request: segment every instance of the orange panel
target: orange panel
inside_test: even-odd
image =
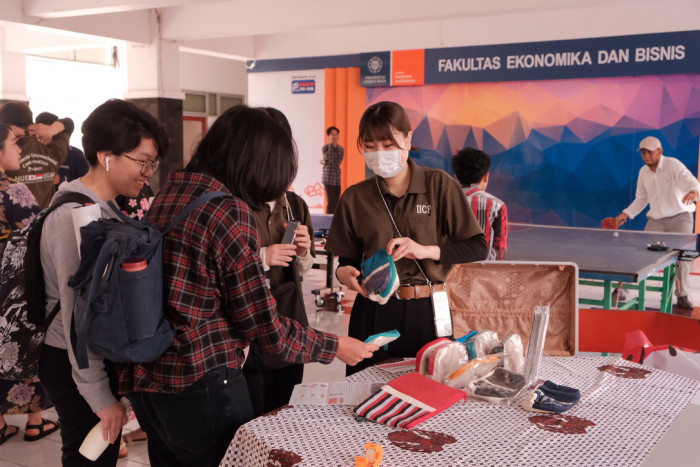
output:
[[[343,181],[343,189],[365,179],[365,166],[364,159],[357,147],[357,142],[359,130],[359,121],[366,108],[366,89],[360,85],[360,67],[356,68],[349,68],[347,76],[348,80],[347,119],[347,145],[345,146],[346,154],[344,162]]]
[[[326,140],[325,129],[331,126],[337,126],[340,131],[339,144],[345,148],[345,156],[341,166],[341,190],[365,178],[364,161],[356,146],[358,131],[359,121],[366,106],[366,90],[360,84],[360,68],[337,68],[325,70],[326,87],[325,98],[325,110],[324,143]]]
[[[396,51],[392,52],[392,86],[401,86],[424,85],[425,59],[425,49],[419,49],[417,50],[410,50]]]
[[[336,109],[336,89],[335,85],[337,69],[325,69],[325,114],[324,136],[323,141],[326,142],[325,129],[334,124]]]
[[[649,311],[614,310],[594,309],[579,309],[579,350],[585,352],[611,352],[618,353],[622,352],[626,333],[635,330],[642,330],[653,345],[671,344],[691,348],[697,348],[700,341],[700,320],[681,316]]]

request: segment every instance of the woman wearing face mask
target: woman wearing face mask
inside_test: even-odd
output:
[[[445,290],[444,283],[453,264],[484,260],[488,254],[484,236],[456,180],[441,170],[420,167],[408,157],[412,134],[408,115],[399,104],[384,101],[370,106],[360,119],[358,143],[368,166],[377,176],[349,187],[340,198],[329,233],[326,249],[340,256],[336,276],[339,282],[358,293],[350,318],[349,335],[362,341],[372,334],[397,329],[402,336],[390,344],[386,350],[380,349],[373,357],[348,370],[350,374],[388,358],[414,357],[423,345],[445,334],[443,327],[437,333],[435,315],[440,315],[441,306],[434,306],[432,296]],[[401,284],[395,295],[383,304],[370,300],[361,280],[360,263],[376,253],[383,248],[392,255]]]

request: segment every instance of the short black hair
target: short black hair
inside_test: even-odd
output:
[[[33,115],[29,105],[24,102],[16,101],[11,101],[0,106],[0,123],[18,127],[26,130],[33,122]]]
[[[49,112],[42,112],[35,117],[35,123],[40,124],[50,125],[59,120],[60,119],[54,114]],[[64,130],[69,136],[73,134],[74,128],[74,123],[72,119],[68,118],[64,118],[60,120],[64,125]]]
[[[50,125],[54,123],[54,122],[58,120],[58,116],[52,113],[48,112],[42,112],[36,116],[35,119],[35,123],[40,124]]]
[[[297,174],[297,156],[296,147],[287,125],[280,119],[278,113],[265,108],[252,108],[245,105],[240,105],[229,109],[220,115],[201,140],[185,170],[191,172],[207,174],[219,180],[236,196],[240,198],[254,210],[261,209],[266,202],[274,200],[282,196],[291,184]]]
[[[165,127],[153,116],[133,103],[117,99],[110,99],[96,108],[82,124],[82,142],[85,156],[91,166],[96,166],[98,162],[97,152],[108,151],[117,156],[131,151],[138,147],[144,138],[154,139],[159,158],[166,157],[169,147],[169,138]]]
[[[465,187],[474,184],[479,183],[484,176],[489,171],[491,164],[490,156],[482,151],[470,147],[466,147],[457,153],[452,160],[453,169],[459,182]]]
[[[329,135],[330,135],[333,130],[337,131],[339,134],[340,132],[338,128],[334,126],[331,126],[326,129],[326,134]]]

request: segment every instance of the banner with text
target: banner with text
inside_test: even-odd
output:
[[[561,79],[690,73],[700,73],[700,31],[678,32],[542,42],[417,50],[362,54],[362,85],[366,87],[479,82]],[[372,79],[380,56],[385,57],[389,63],[384,63],[381,72],[382,79]]]

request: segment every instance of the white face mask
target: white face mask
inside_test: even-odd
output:
[[[367,167],[377,175],[383,178],[391,178],[395,176],[403,169],[405,162],[402,163],[401,150],[396,149],[394,150],[390,150],[367,152],[363,153]]]

